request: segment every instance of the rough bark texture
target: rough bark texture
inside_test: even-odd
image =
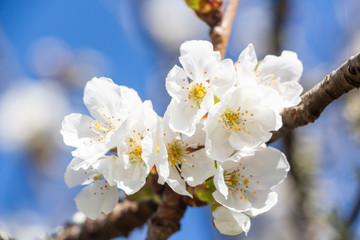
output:
[[[360,88],[360,52],[354,56],[350,57],[348,61],[343,64],[337,69],[333,71],[328,75],[319,83],[301,97],[301,103],[297,106],[291,108],[285,109],[282,113],[283,124],[282,128],[275,132],[269,142],[272,142],[283,136],[286,133],[297,127],[305,125],[316,120],[322,112],[330,103],[344,94],[355,88]]]
[[[57,235],[53,236],[53,240],[95,240],[109,239],[120,236],[127,237],[132,230],[143,225],[157,209],[157,204],[151,201],[137,203],[126,200],[123,202],[119,203],[109,215],[103,215],[95,220],[87,219],[84,224],[78,225],[71,225],[67,226]]]
[[[162,197],[162,201],[157,210],[150,219],[148,223],[149,229],[148,228],[147,240],[164,240],[171,236],[174,233],[180,229],[180,221],[184,214],[186,210],[187,206],[183,200],[183,196],[180,195],[172,191],[172,189],[168,186],[166,186],[163,193]]]

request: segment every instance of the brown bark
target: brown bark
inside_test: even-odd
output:
[[[102,215],[95,220],[87,219],[84,224],[78,225],[67,225],[62,231],[51,238],[54,240],[95,240],[109,239],[120,236],[127,237],[132,230],[143,225],[157,209],[157,204],[151,201],[137,203],[126,200],[123,202],[119,203],[109,215]]]
[[[297,106],[286,109],[282,112],[283,126],[278,131],[274,132],[272,137],[269,142],[269,143],[274,141],[281,137],[286,133],[300,126],[303,126],[315,121],[319,117],[322,112],[330,103],[344,94],[355,88],[360,88],[360,53],[359,53],[347,59],[349,60],[343,64],[337,69],[333,71],[328,75],[319,83],[301,97],[301,103]]]
[[[214,46],[214,50],[220,51],[222,59],[224,58],[225,54],[232,27],[232,25],[236,12],[239,1],[240,0],[230,0],[227,6],[223,16],[220,22],[215,26],[211,26],[210,35],[211,40]]]
[[[149,229],[148,228],[147,240],[164,240],[171,236],[174,233],[180,229],[180,221],[184,214],[186,210],[187,206],[183,199],[184,197],[174,192],[167,184],[162,195],[162,201],[157,210],[150,219],[148,223]]]

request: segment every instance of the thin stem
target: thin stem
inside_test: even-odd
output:
[[[220,51],[222,59],[224,58],[227,46],[231,31],[232,27],[232,25],[236,12],[239,1],[240,0],[230,0],[227,6],[222,19],[218,25],[212,27],[210,31],[210,37],[212,42],[214,46],[214,50]]]

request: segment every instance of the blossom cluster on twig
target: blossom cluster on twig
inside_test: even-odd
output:
[[[78,209],[90,218],[95,219],[102,212],[106,214],[110,213],[117,203],[120,189],[129,195],[137,192],[145,185],[147,176],[152,172],[157,171],[159,184],[168,184],[176,193],[191,197],[195,195],[210,204],[214,219],[214,225],[221,233],[233,235],[249,231],[251,218],[270,210],[277,203],[277,195],[273,188],[284,180],[289,170],[289,165],[283,153],[276,149],[266,146],[266,142],[271,138],[271,131],[276,131],[283,125],[280,113],[283,109],[298,105],[302,88],[298,82],[302,72],[302,65],[295,52],[283,51],[281,56],[266,56],[262,61],[258,61],[252,43],[243,51],[235,63],[230,59],[221,60],[220,52],[214,51],[212,44],[207,41],[187,41],[181,45],[179,61],[183,67],[175,66],[170,70],[166,79],[166,88],[172,99],[163,117],[159,117],[155,112],[149,100],[142,102],[135,90],[115,84],[110,78],[95,78],[87,83],[84,93],[84,102],[92,117],[80,114],[70,114],[64,118],[61,131],[65,144],[77,148],[72,152],[73,158],[65,172],[65,180],[68,186],[86,185],[75,199]]]

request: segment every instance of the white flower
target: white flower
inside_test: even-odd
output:
[[[158,115],[154,111],[150,101],[145,101],[142,105],[135,110],[126,120],[117,133],[117,154],[101,157],[97,163],[93,165],[99,172],[102,172],[106,180],[112,185],[116,185],[128,194],[132,194],[138,191],[146,182],[146,178],[150,172],[157,158],[162,158],[157,154],[157,150],[160,139],[160,124]]]
[[[251,154],[256,146],[257,148],[269,140],[272,135],[270,131],[276,130],[280,128],[282,124],[280,113],[276,111],[262,102],[267,101],[271,101],[271,98],[264,100],[264,93],[263,89],[249,86],[244,86],[230,89],[222,100],[210,109],[204,128],[207,134],[205,147],[208,155],[213,159],[220,161],[224,161],[229,157],[237,150],[243,153]]]
[[[301,61],[297,57],[297,53],[290,51],[283,51],[279,57],[272,55],[266,56],[263,61],[258,62],[256,54],[253,45],[249,44],[247,48],[240,54],[238,61],[235,66],[237,70],[237,85],[239,86],[248,84],[252,85],[256,84],[262,86],[270,88],[278,92],[282,98],[281,108],[285,108],[297,105],[301,100],[299,96],[303,90],[302,86],[298,82],[301,76],[303,69]]]
[[[159,162],[156,164],[159,176],[159,183],[162,184],[165,182],[176,192],[183,195],[192,196],[187,191],[185,182],[192,186],[196,186],[203,183],[207,179],[215,174],[215,165],[214,161],[208,158],[204,148],[196,149],[200,146],[203,146],[205,141],[205,133],[201,128],[203,127],[197,127],[195,133],[192,137],[188,137],[185,135],[180,136],[179,134],[172,131],[169,126],[169,119],[167,115],[165,115],[162,123],[163,131],[162,142],[160,146],[160,152],[166,151],[166,158],[159,159]]]
[[[219,206],[212,212],[213,216],[213,222],[215,226],[222,234],[231,235],[237,235],[243,232],[247,235],[251,225],[251,222],[249,216],[241,212],[239,212],[233,211],[227,208],[222,206]]]
[[[118,132],[122,131],[120,127],[130,113],[135,109],[142,104],[140,99],[136,92],[132,89],[114,84],[112,80],[107,78],[94,78],[86,84],[84,95],[84,102],[93,118],[80,114],[71,114],[65,117],[63,122],[61,131],[66,145],[78,148],[73,152],[73,156],[84,159],[77,167],[87,168],[97,160],[94,154],[95,151],[100,155],[105,154],[107,151],[116,146]]]
[[[221,98],[230,87],[234,85],[235,81],[235,69],[231,60],[228,59],[221,61],[219,52],[214,52],[212,44],[207,41],[187,41],[181,45],[180,50],[181,54],[179,60],[184,69],[175,65],[166,78],[166,88],[169,94],[172,98],[167,110],[170,117],[170,128],[176,131],[183,133],[189,136],[194,134],[196,126],[214,103],[215,99]]]
[[[283,181],[289,170],[289,165],[284,154],[282,154],[279,150],[269,147],[256,151],[254,156],[245,157],[240,159],[237,161],[227,161],[222,163],[218,163],[217,171],[214,177],[214,184],[217,190],[213,194],[214,199],[221,204],[234,211],[245,211],[250,210],[249,215],[256,215],[269,209],[268,205],[274,206],[278,197],[269,194],[277,194],[272,191],[273,187]]]
[[[79,164],[83,160],[78,158],[74,158],[69,165],[65,173],[65,181],[68,187],[73,187],[77,185],[89,185],[83,188],[81,192],[79,193],[75,199],[75,202],[79,211],[83,213],[88,217],[92,219],[96,219],[102,212],[106,214],[111,212],[118,202],[119,198],[119,192],[117,186],[111,186],[97,170],[90,166],[88,169],[82,169],[74,170],[73,167]]]

